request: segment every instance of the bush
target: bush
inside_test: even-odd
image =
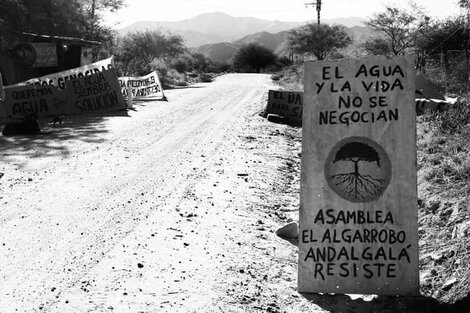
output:
[[[157,72],[162,83],[163,84],[166,80],[168,75],[168,71],[169,69],[165,62],[164,62],[161,60],[157,60],[152,62],[152,69],[157,71]]]
[[[201,83],[202,82],[206,82],[204,83],[212,82],[213,80],[213,79],[212,75],[205,73],[200,76]]]
[[[171,67],[177,71],[177,72],[182,73],[186,72],[190,69],[190,65],[188,64],[187,60],[179,59],[173,60]]]
[[[249,44],[245,45],[238,49],[233,58],[233,63],[237,70],[244,72],[255,72],[260,73],[262,69],[276,63],[276,55],[270,50],[258,44],[254,43]]]
[[[211,62],[208,67],[207,70],[208,72],[213,73],[219,74],[220,73],[229,72],[231,69],[231,65],[227,63],[223,62]]]
[[[449,94],[460,95],[470,91],[469,76],[470,74],[466,59],[461,54],[447,58],[449,59],[444,66],[441,59],[432,58],[426,63],[425,74],[428,79],[439,88],[441,92]]]
[[[304,89],[303,83],[304,69],[303,65],[296,64],[285,68],[281,71],[273,75],[272,78],[277,83],[282,86],[283,89],[293,91],[303,91]]]
[[[167,88],[171,86],[183,86],[187,85],[185,75],[168,66],[163,60],[159,60],[152,62],[152,68],[157,71],[162,84],[163,84],[164,88]]]
[[[116,47],[115,53],[116,57],[115,61],[119,64],[120,71],[125,75],[143,75],[148,74],[152,63],[160,59],[166,59],[173,58],[182,54],[187,50],[183,43],[184,41],[182,37],[178,35],[164,34],[159,31],[148,31],[130,33],[121,38]]]
[[[283,57],[278,58],[278,65],[279,63],[282,67],[286,67],[292,65],[292,62],[290,58],[286,56],[281,56]]]

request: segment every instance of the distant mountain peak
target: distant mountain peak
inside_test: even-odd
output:
[[[266,20],[249,17],[235,17],[222,12],[210,12],[195,16],[195,17],[179,21],[162,21],[158,22],[156,21],[138,22],[123,28],[119,30],[119,34],[124,35],[130,32],[150,30],[166,30],[184,37],[185,43],[188,47],[194,47],[219,42],[231,42],[239,39],[251,34],[266,31],[266,32],[275,33],[293,28],[302,24],[297,22],[287,22]]]
[[[209,12],[200,14],[194,17],[207,17],[214,16],[219,17],[217,16],[226,17],[234,17],[226,13],[218,11],[213,11],[215,12]]]
[[[326,19],[324,21],[325,23],[330,24],[339,24],[343,25],[347,27],[359,26],[363,26],[365,21],[365,19],[360,17],[340,17],[342,18]]]
[[[119,34],[124,35],[130,32],[150,30],[155,30],[168,31],[172,33],[181,35],[185,40],[185,44],[189,47],[195,47],[222,42],[234,42],[252,34],[265,32],[275,34],[295,28],[306,23],[303,22],[288,22],[276,20],[267,20],[250,17],[235,17],[223,12],[216,11],[201,14],[194,17],[178,21],[140,21],[119,30]],[[323,22],[331,24],[342,24],[348,27],[356,25],[362,25],[360,18],[352,17],[353,18],[325,19]],[[259,38],[267,43],[269,40],[265,36],[262,38],[258,35]]]

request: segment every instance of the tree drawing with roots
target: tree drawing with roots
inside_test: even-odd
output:
[[[377,151],[365,143],[359,142],[348,142],[338,150],[334,158],[333,163],[341,161],[353,163],[353,172],[335,174],[330,176],[333,184],[346,196],[353,201],[361,202],[371,200],[376,198],[382,194],[386,187],[387,181],[382,178],[376,178],[369,175],[361,174],[359,164],[361,162],[371,162],[375,163],[377,167],[381,168],[381,162],[379,154]]]

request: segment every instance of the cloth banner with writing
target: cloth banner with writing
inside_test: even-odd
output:
[[[71,80],[67,80],[63,89],[53,85],[40,85],[8,86],[5,89],[6,92],[5,111],[7,118],[19,119],[23,118],[29,114],[34,113],[40,118],[51,116],[67,114],[74,114],[100,112],[101,113],[121,110],[126,109],[126,104],[120,89],[116,73],[114,69],[109,69]]]
[[[114,69],[107,70],[73,80],[67,81],[65,90],[73,100],[73,104],[68,106],[64,113],[67,114],[91,113],[98,112],[107,112],[123,110],[127,108],[126,103],[122,95],[119,84],[117,75]]]
[[[132,94],[130,99],[160,99],[164,98],[163,88],[158,75],[156,71],[154,71],[147,75],[139,77],[119,77],[119,81],[122,93],[125,98],[127,98],[130,91]]]
[[[76,79],[91,75],[95,73],[107,70],[113,67],[113,57],[111,57],[106,59],[87,65],[68,70],[47,75],[36,78],[33,78],[15,85],[51,85],[59,87],[59,89],[64,89],[67,81]]]
[[[44,117],[58,115],[65,111],[67,104],[67,93],[59,91],[58,87],[51,85],[26,85],[24,86],[9,86],[5,87],[6,99],[4,105],[6,117],[16,119],[21,119],[28,115],[33,113],[40,117]]]

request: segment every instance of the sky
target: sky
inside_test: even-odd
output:
[[[317,16],[316,9],[312,6],[306,7],[305,3],[311,3],[317,0],[125,0],[127,6],[119,11],[105,16],[105,23],[116,28],[124,27],[138,21],[175,21],[190,18],[203,13],[212,12],[223,12],[236,17],[248,16],[262,19],[286,21],[297,21],[302,22],[316,20]],[[383,11],[386,5],[396,6],[402,8],[408,8],[409,0],[322,0],[321,13],[321,18],[328,19],[343,17],[359,17],[366,18],[377,12]],[[443,18],[461,13],[457,5],[457,0],[414,0],[415,3],[424,8],[429,15],[436,18]]]

